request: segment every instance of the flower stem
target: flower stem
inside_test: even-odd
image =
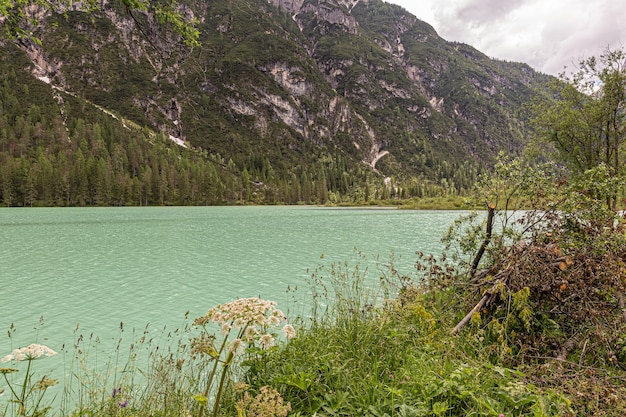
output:
[[[214,358],[215,362],[212,370],[210,374],[204,391],[203,396],[208,399],[209,394],[211,386],[219,364],[221,355],[225,347],[228,337],[228,333],[224,338],[219,350]],[[202,417],[203,413],[207,403],[201,403],[198,413],[198,417]]]
[[[225,362],[223,368],[218,389],[216,396],[213,412],[213,417],[217,417],[217,414],[219,409],[221,396],[226,378],[228,369],[232,361],[234,355],[233,352],[229,351]]]
[[[6,375],[6,373],[3,373],[4,378],[14,398],[19,402],[19,398],[15,391],[14,390],[12,385],[9,381]]]
[[[30,378],[30,371],[32,362],[32,358],[27,360],[28,363],[26,373],[22,387],[20,398],[17,399],[19,406],[20,411],[19,416],[26,416],[26,410],[25,406],[26,398],[28,395],[26,391]]]

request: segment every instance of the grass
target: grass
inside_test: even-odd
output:
[[[25,413],[5,395],[0,398],[0,416],[119,416],[150,417],[215,415],[224,416],[365,416],[369,417],[462,416],[529,416],[620,415],[621,410],[609,401],[620,401],[621,391],[610,392],[611,385],[592,387],[598,402],[588,405],[572,402],[585,384],[589,387],[602,379],[591,376],[589,367],[577,374],[577,379],[564,377],[573,369],[565,367],[565,371],[529,364],[514,366],[509,358],[504,360],[494,353],[494,343],[487,343],[476,325],[455,336],[449,332],[466,308],[453,290],[430,290],[422,275],[402,276],[394,270],[370,272],[359,259],[354,264],[342,263],[319,269],[310,277],[311,315],[290,319],[298,331],[292,339],[276,339],[276,345],[263,347],[251,341],[245,349],[234,350],[231,358],[215,349],[226,345],[227,333],[211,330],[208,315],[199,326],[189,325],[155,339],[147,332],[128,335],[122,325],[119,340],[132,340],[131,347],[121,343],[109,354],[102,356],[97,338],[77,335],[73,345],[64,350],[64,392],[35,406],[30,404]],[[429,265],[416,268],[429,276],[453,273],[432,257]],[[206,389],[212,369],[217,369],[224,391],[217,395],[216,386]],[[604,378],[622,378],[623,374],[606,371]],[[33,362],[33,381],[42,378]]]
[[[458,195],[450,195],[448,196],[415,198],[405,199],[383,200],[377,200],[350,202],[344,202],[336,205],[342,207],[390,207],[402,209],[421,210],[462,210],[485,209],[485,207],[476,204],[466,197]]]
[[[294,415],[311,416],[448,416],[466,415],[489,416],[562,415],[568,408],[568,400],[556,392],[539,388],[530,383],[521,372],[492,363],[482,349],[480,340],[472,336],[452,336],[449,331],[457,314],[443,306],[450,300],[444,293],[434,297],[412,287],[405,287],[397,298],[376,304],[370,303],[393,287],[372,293],[372,287],[362,286],[356,290],[353,271],[336,269],[329,272],[335,276],[316,277],[316,283],[323,286],[326,278],[329,284],[313,294],[328,294],[332,302],[330,307],[314,317],[289,344],[264,358],[262,363],[253,363],[245,374],[245,382],[254,387],[269,385],[277,387],[285,400],[290,401]],[[366,283],[366,271],[355,280]]]

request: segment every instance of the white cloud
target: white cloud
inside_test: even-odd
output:
[[[386,0],[400,5],[420,19],[432,25],[444,39],[467,43],[488,55],[499,59],[526,62],[536,69],[556,76],[566,68],[572,71],[581,59],[599,55],[608,47],[614,49],[622,48],[626,43],[626,7],[613,0],[458,0]]]

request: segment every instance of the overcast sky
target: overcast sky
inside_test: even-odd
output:
[[[537,70],[557,76],[567,66],[567,72],[574,70],[581,59],[598,56],[608,47],[612,49],[626,49],[626,1],[622,0],[385,0],[401,6],[420,19],[432,25],[441,37],[447,40],[467,43],[491,57],[527,63]]]

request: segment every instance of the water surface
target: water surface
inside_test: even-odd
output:
[[[121,321],[128,328],[179,326],[188,311],[191,318],[203,315],[210,306],[240,297],[259,297],[277,300],[284,310],[299,310],[289,289],[298,288],[305,299],[307,278],[318,265],[357,260],[355,248],[374,263],[387,264],[393,252],[396,267],[404,273],[412,273],[416,251],[440,253],[442,233],[459,213],[444,211],[409,211],[390,209],[341,209],[306,207],[151,207],[145,208],[44,208],[0,210],[0,284],[2,305],[0,317],[0,356],[14,348],[38,341],[54,348],[71,342],[77,325],[85,332],[92,332],[104,339],[116,337]],[[5,334],[12,322],[17,330],[10,339]],[[37,326],[43,315],[44,326]]]

